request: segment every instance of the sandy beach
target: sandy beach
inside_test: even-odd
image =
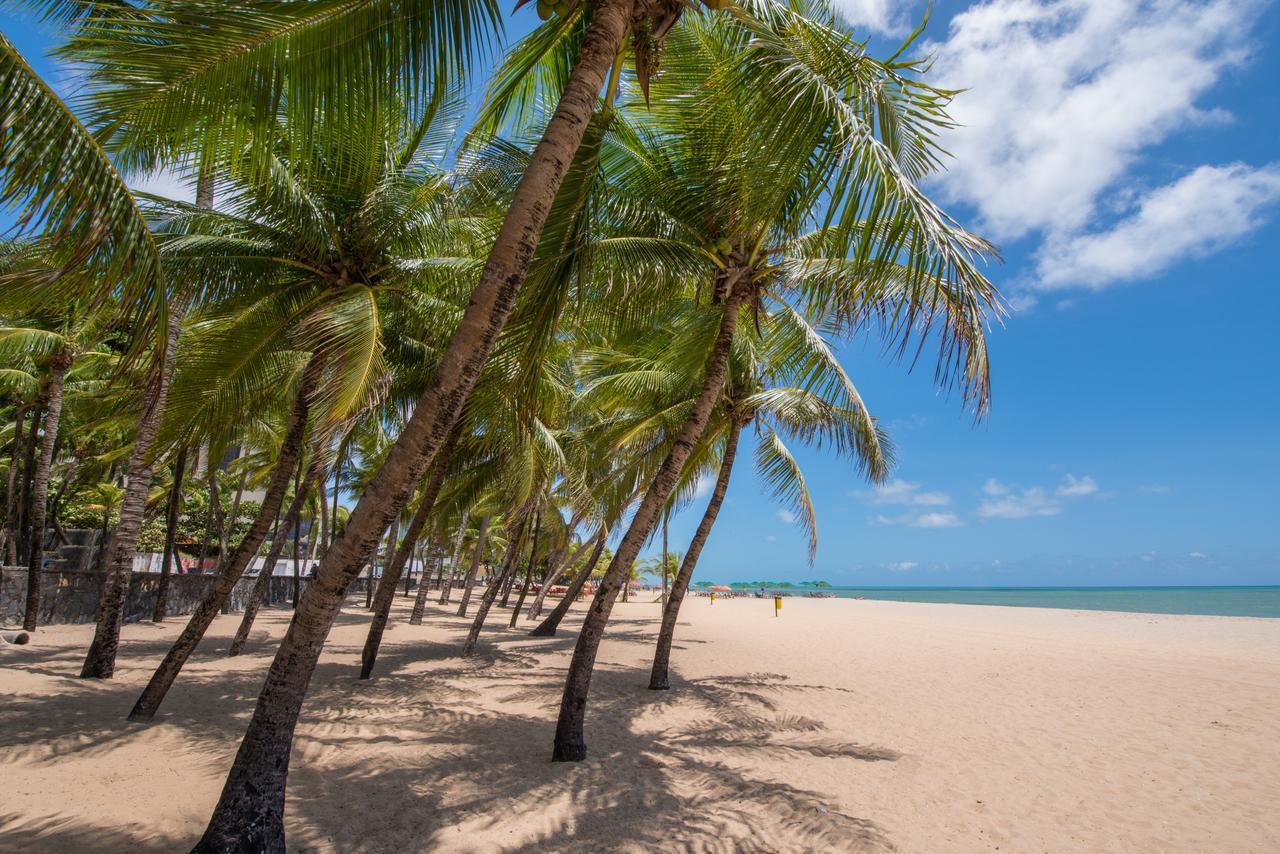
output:
[[[400,598],[372,682],[355,679],[368,616],[354,597],[341,616],[314,679],[294,746],[287,819],[291,851],[689,850],[1114,851],[1280,851],[1280,620],[1177,616],[838,600],[788,599],[776,620],[769,600],[687,601],[673,659],[673,691],[658,694],[644,689],[660,608],[645,597],[618,607],[596,671],[588,724],[589,760],[574,766],[548,762],[556,708],[577,622],[548,642],[505,629],[506,612],[498,611],[479,658],[457,658],[467,623],[435,609],[422,627],[408,627]],[[42,627],[30,646],[0,649],[0,761],[5,769],[0,828],[2,851],[173,851],[193,844],[208,818],[289,611],[263,614],[247,654],[235,660],[223,656],[239,616],[221,616],[152,726],[128,724],[123,717],[183,620],[126,626],[116,680],[102,684],[75,679],[92,626]]]

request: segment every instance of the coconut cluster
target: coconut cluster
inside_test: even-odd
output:
[[[576,3],[571,3],[566,0],[537,0],[536,9],[540,20],[545,21],[550,20],[552,16],[565,17],[575,8]]]

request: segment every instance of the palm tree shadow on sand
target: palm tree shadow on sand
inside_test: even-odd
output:
[[[782,674],[747,674],[687,681],[675,676],[669,693],[645,690],[646,673],[602,662],[596,672],[588,721],[592,753],[585,763],[552,764],[549,754],[567,652],[576,634],[568,627],[557,638],[533,640],[520,631],[494,630],[474,658],[458,657],[466,622],[453,620],[445,642],[401,641],[390,631],[373,681],[356,681],[360,648],[356,644],[330,643],[333,659],[318,666],[301,720],[292,760],[286,817],[290,850],[379,850],[478,849],[518,851],[680,848],[715,850],[890,850],[893,846],[876,823],[847,813],[830,797],[764,772],[765,764],[802,756],[835,763],[893,762],[899,753],[833,738],[822,721],[785,711],[792,699],[829,687],[793,684]],[[0,744],[8,756],[32,743],[55,746],[54,753],[109,750],[137,730],[123,720],[137,686],[97,684],[71,704],[64,695],[23,697],[3,715]],[[192,750],[223,758],[242,733],[273,649],[262,635],[231,670],[185,672],[162,713],[165,723],[180,728]],[[0,818],[6,844],[21,850],[175,850],[193,841],[159,836],[141,815],[130,828],[100,828],[87,818],[56,814]],[[653,644],[657,621],[618,619],[609,634],[609,644]],[[31,669],[67,670],[71,663],[32,657]],[[197,657],[223,655],[220,641]],[[276,638],[284,623],[268,621]]]

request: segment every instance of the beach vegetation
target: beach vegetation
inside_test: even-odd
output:
[[[913,33],[899,51],[881,60],[822,2],[676,3],[624,0],[535,4],[541,25],[505,49],[496,2],[277,2],[27,2],[67,34],[57,53],[83,70],[83,90],[69,106],[33,70],[10,40],[0,38],[0,201],[16,218],[15,240],[0,251],[0,436],[6,492],[4,555],[30,570],[28,620],[34,630],[46,549],[70,519],[100,528],[101,604],[81,676],[113,678],[134,555],[159,548],[163,576],[152,619],[167,619],[164,585],[182,552],[214,576],[128,716],[150,722],[236,587],[264,557],[230,654],[242,651],[278,560],[293,565],[292,612],[198,851],[284,851],[285,796],[293,737],[318,659],[339,610],[363,604],[370,618],[358,676],[372,679],[397,590],[418,583],[410,624],[427,618],[429,593],[470,625],[458,655],[482,654],[495,608],[536,637],[554,636],[576,601],[590,593],[566,675],[550,757],[559,762],[585,758],[591,675],[615,604],[648,574],[662,581],[662,620],[649,687],[666,690],[678,613],[692,580],[743,452],[767,494],[796,521],[811,562],[819,546],[818,511],[795,450],[829,451],[861,479],[881,483],[894,465],[893,446],[834,353],[840,341],[870,340],[906,364],[928,363],[939,386],[980,417],[991,399],[985,330],[1004,310],[986,271],[996,249],[955,222],[927,193],[927,179],[945,164],[939,141],[954,93],[931,85]],[[131,191],[126,179],[161,169],[189,183],[190,201]],[[700,502],[713,483],[692,542],[672,551],[667,520]],[[492,70],[479,102],[466,99],[486,66]]]

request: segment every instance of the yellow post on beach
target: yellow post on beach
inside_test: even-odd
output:
[[[780,617],[780,610],[782,606],[782,597],[775,595],[774,599],[775,611],[775,617]]]
[[[713,606],[715,599],[716,594],[713,590],[710,595],[710,602]]]

